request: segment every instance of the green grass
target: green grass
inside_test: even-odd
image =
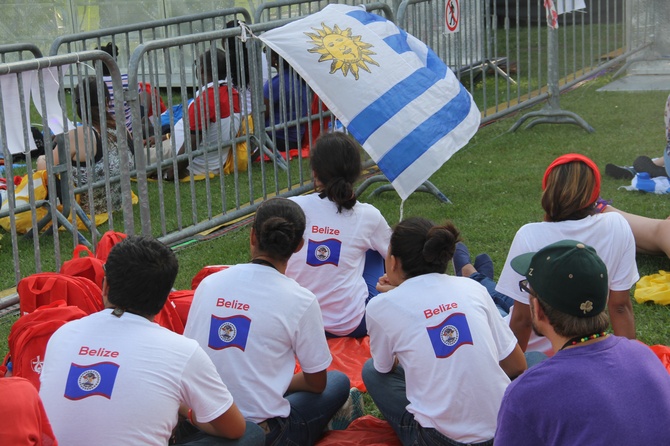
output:
[[[596,92],[598,88],[605,85],[610,79],[604,76],[561,96],[562,108],[577,113],[597,130],[591,135],[575,125],[539,125],[529,130],[521,129],[514,133],[506,132],[526,111],[482,128],[467,146],[456,154],[430,180],[451,199],[454,204],[442,204],[429,194],[415,193],[404,203],[404,217],[423,216],[436,221],[451,219],[460,230],[472,253],[488,252],[499,269],[505,260],[509,246],[518,228],[526,223],[541,220],[542,214],[540,203],[542,174],[550,162],[561,154],[574,151],[589,155],[603,170],[606,163],[631,164],[633,159],[640,154],[659,156],[665,144],[663,117],[663,108],[668,92]],[[189,287],[191,277],[204,265],[235,263],[248,260],[248,227],[218,239],[194,244],[178,252],[180,272],[177,282],[179,288]],[[655,218],[665,218],[670,214],[669,197],[619,190],[626,183],[603,176],[602,195],[624,210]],[[634,304],[639,337],[643,342],[670,344],[670,308],[661,306]],[[395,193],[386,193],[370,200],[384,215],[390,224],[398,223],[400,200]],[[670,268],[670,259],[663,257],[637,256],[640,274],[645,275]]]

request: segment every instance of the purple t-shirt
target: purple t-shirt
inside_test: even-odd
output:
[[[611,335],[606,339],[593,344],[559,351],[551,358],[529,369],[513,382],[507,389],[499,412],[495,442],[496,446],[588,445],[628,445],[639,444],[653,445],[670,444],[670,375],[650,349],[638,342]]]

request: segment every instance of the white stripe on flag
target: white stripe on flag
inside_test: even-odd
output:
[[[406,198],[471,138],[478,129],[480,114],[470,95],[441,60],[424,44],[385,19],[356,7],[344,5],[329,5],[320,12],[262,35],[261,39],[291,64],[360,143],[392,183],[402,198]]]

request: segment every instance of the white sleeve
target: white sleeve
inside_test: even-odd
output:
[[[618,214],[613,214],[621,218],[615,220],[618,222],[618,228],[611,228],[615,231],[621,234],[620,239],[618,256],[611,260],[616,262],[611,271],[608,271],[609,276],[610,290],[617,291],[627,291],[640,279],[636,261],[636,249],[634,237],[630,226],[624,218]]]
[[[206,423],[215,419],[227,411],[233,404],[232,396],[222,381],[212,361],[202,349],[198,346],[186,364],[182,376],[182,399],[194,412],[198,422]]]
[[[370,345],[371,355],[373,359],[373,364],[376,370],[381,373],[387,373],[391,371],[393,367],[395,358],[393,350],[392,341],[388,336],[382,324],[375,319],[376,307],[383,304],[383,298],[378,297],[370,301],[366,310],[366,324],[370,341]]]
[[[486,302],[487,308],[486,314],[488,322],[498,355],[498,361],[501,361],[509,356],[513,351],[517,344],[517,338],[509,327],[508,322],[501,315],[487,291],[485,291],[484,301]]]
[[[331,364],[332,359],[325,335],[325,331],[320,308],[315,296],[313,300],[307,308],[300,321],[293,343],[294,350],[303,371],[307,373],[315,373],[325,370]]]
[[[384,258],[386,258],[392,232],[392,231],[382,214],[375,208],[375,210],[378,215],[378,223],[372,234],[370,241],[371,247],[376,251]]]
[[[527,243],[527,239],[524,234],[524,226],[516,234],[514,239],[511,245],[502,271],[495,289],[499,292],[523,304],[529,305],[529,298],[527,293],[523,292],[519,289],[519,282],[525,278],[513,270],[510,263],[512,259],[522,254],[534,251]]]

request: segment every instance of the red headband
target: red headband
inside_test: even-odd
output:
[[[569,153],[561,156],[554,160],[545,171],[542,183],[542,190],[545,190],[547,185],[547,178],[554,168],[561,165],[577,161],[585,163],[593,171],[595,178],[595,185],[590,198],[589,205],[595,202],[600,196],[601,176],[597,165],[589,158],[583,155],[575,153]]]

